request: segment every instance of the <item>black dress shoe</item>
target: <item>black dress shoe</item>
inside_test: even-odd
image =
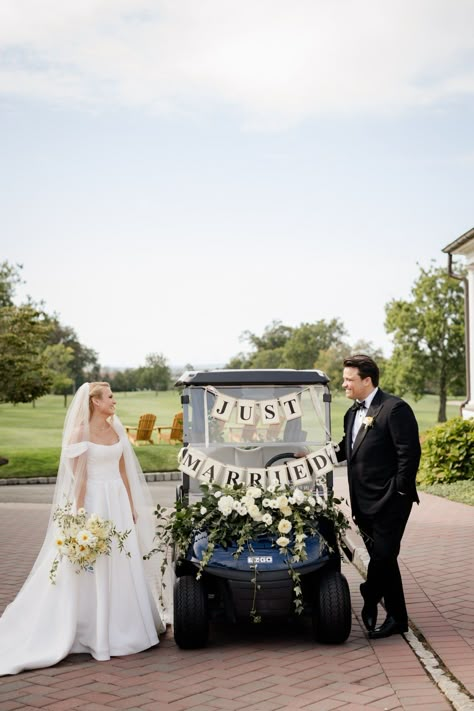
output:
[[[360,591],[362,596],[364,600],[364,604],[361,612],[361,616],[364,624],[366,628],[369,632],[374,630],[376,625],[377,617],[377,604],[372,603],[367,600],[364,590],[364,582],[360,586]]]
[[[399,623],[388,615],[383,624],[371,631],[369,631],[369,639],[376,639],[385,638],[395,634],[405,634],[408,630],[408,626]]]

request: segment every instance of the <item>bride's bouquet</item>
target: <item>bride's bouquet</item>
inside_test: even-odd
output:
[[[125,551],[124,543],[131,531],[119,532],[113,522],[102,518],[94,513],[90,515],[82,508],[78,510],[76,514],[72,513],[72,504],[68,503],[63,507],[57,507],[53,515],[53,520],[56,524],[55,545],[57,552],[52,564],[49,575],[51,582],[55,584],[57,571],[59,564],[64,557],[77,568],[76,573],[80,573],[82,570],[92,572],[94,564],[100,555],[110,555],[113,538],[117,541],[118,549],[130,558],[130,553]]]

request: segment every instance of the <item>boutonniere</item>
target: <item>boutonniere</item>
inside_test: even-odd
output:
[[[368,429],[373,427],[374,425],[374,417],[372,416],[367,416],[363,419],[362,423],[365,429]]]

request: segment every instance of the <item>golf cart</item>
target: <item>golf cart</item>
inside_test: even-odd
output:
[[[302,500],[304,494],[309,502],[331,502],[333,495],[333,467],[336,461],[330,433],[330,395],[327,376],[319,370],[242,370],[188,371],[183,374],[175,385],[182,390],[184,446],[180,458],[182,481],[177,490],[178,500],[187,506],[202,499],[201,485],[230,487],[255,493],[259,506],[271,506],[284,486],[292,503]],[[292,534],[285,538],[260,534],[239,552],[236,542],[225,546],[216,545],[208,559],[203,559],[208,545],[208,532],[198,528],[189,549],[175,558],[174,615],[174,633],[176,642],[181,649],[201,647],[207,644],[209,622],[224,619],[235,622],[247,619],[252,606],[258,610],[259,619],[290,618],[294,613],[294,578],[289,575],[287,546]],[[301,592],[299,612],[311,615],[315,640],[325,643],[342,643],[349,637],[351,626],[351,608],[348,584],[341,571],[341,559],[334,522],[323,517],[314,523],[310,536],[304,536],[305,553],[299,560],[291,558]]]

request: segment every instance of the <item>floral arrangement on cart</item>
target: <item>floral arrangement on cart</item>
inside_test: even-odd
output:
[[[332,496],[324,499],[313,491],[273,484],[266,489],[255,486],[221,486],[214,484],[201,484],[202,497],[193,503],[186,504],[179,499],[171,509],[158,505],[154,511],[157,518],[156,533],[157,547],[148,554],[161,553],[163,557],[162,572],[164,576],[171,549],[176,562],[184,559],[197,539],[200,543],[200,556],[196,578],[198,580],[212,559],[217,547],[227,548],[233,546],[235,550],[233,555],[236,559],[244,553],[251,556],[254,551],[253,542],[263,537],[269,539],[285,560],[293,586],[294,611],[300,615],[303,610],[302,590],[299,573],[296,566],[307,558],[306,541],[318,532],[320,539],[326,527],[334,532],[334,542],[341,543],[344,531],[348,526],[347,519],[338,507],[342,501]],[[250,613],[251,620],[256,623],[262,621],[256,606],[256,596],[260,586],[258,578],[259,567],[257,560],[252,567],[254,573],[252,579],[254,593]],[[326,543],[329,550],[332,544],[328,539]]]

